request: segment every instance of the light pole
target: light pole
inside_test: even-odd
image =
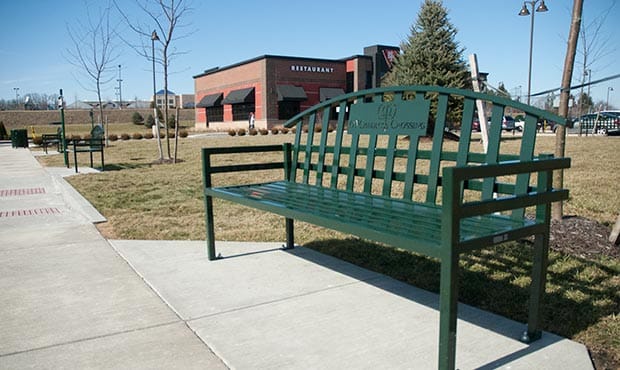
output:
[[[607,111],[609,108],[609,95],[610,91],[614,91],[613,87],[608,87],[607,90],[606,108]]]
[[[119,109],[122,109],[122,98],[121,81],[122,83],[121,74],[121,66],[119,63],[118,67],[119,71],[119,78],[117,79],[118,85],[119,104]]]
[[[155,123],[153,131],[158,142],[158,146],[160,158],[160,160],[163,160],[163,152],[161,144],[159,125],[158,118],[157,110],[156,93],[156,88],[155,65],[155,42],[160,40],[155,30],[154,29],[151,35],[152,47],[152,59],[153,81],[153,92],[154,114],[154,121]]]
[[[18,92],[20,88],[19,87],[15,87],[13,88],[14,90],[16,95],[15,102],[17,108],[19,105],[19,94]]]
[[[535,12],[544,12],[549,11],[545,4],[544,0],[540,0],[541,1],[540,5],[536,9],[535,6],[539,1],[539,0],[533,0],[531,1],[524,1],[523,6],[518,14],[520,16],[526,16],[531,15],[530,41],[529,54],[528,82],[527,100],[527,104],[530,105],[531,85],[532,57],[533,42],[534,24],[534,16]],[[531,4],[532,11],[530,12],[527,8],[526,4]]]

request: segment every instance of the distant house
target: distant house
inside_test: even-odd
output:
[[[66,109],[72,109],[89,110],[93,108],[93,106],[92,105],[85,102],[79,101],[77,101],[73,103],[66,106]]]
[[[155,97],[156,103],[158,108],[163,108],[164,106],[165,92],[163,89],[156,92]],[[167,104],[169,108],[175,108],[176,106],[176,95],[173,91],[167,90],[168,98]]]
[[[178,107],[180,108],[189,109],[194,108],[194,94],[181,94],[177,95],[172,91],[168,90],[168,108],[174,108]],[[163,108],[165,96],[164,92],[166,92],[162,89],[157,92],[155,96],[156,98],[157,107]]]

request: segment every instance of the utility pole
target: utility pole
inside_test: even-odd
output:
[[[121,66],[120,64],[118,65],[119,73],[118,77],[119,76],[117,80],[118,84],[119,105],[119,109],[122,109],[122,96],[121,81],[122,83],[121,74]]]
[[[570,87],[571,83],[576,51],[581,24],[583,5],[583,0],[574,0],[571,22],[563,73],[560,96],[559,114],[561,117],[568,118],[568,103],[570,95]],[[559,126],[556,132],[555,156],[560,158],[565,156],[566,136],[566,130],[564,126]],[[560,201],[552,204],[552,218],[557,221],[561,220],[563,216],[563,203]],[[563,170],[556,170],[553,175],[553,186],[557,188],[563,188]]]

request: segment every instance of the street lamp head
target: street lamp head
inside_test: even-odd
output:
[[[526,3],[524,3],[523,6],[518,14],[520,16],[527,16],[531,14],[527,8]]]
[[[152,42],[153,41],[156,41],[160,40],[156,32],[156,30],[153,30],[151,37]]]
[[[542,0],[541,3],[536,10],[536,12],[547,12],[548,10],[548,9],[545,4],[544,0]]]

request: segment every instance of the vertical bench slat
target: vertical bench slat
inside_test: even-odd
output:
[[[414,137],[410,137],[409,147],[408,148],[406,170],[405,177],[405,181],[403,193],[403,199],[409,200],[413,200],[413,193],[415,181],[415,173],[417,161],[417,154],[419,143],[419,135]]]
[[[339,171],[341,152],[342,143],[344,128],[344,124],[346,113],[347,103],[346,101],[342,101],[339,106],[339,112],[337,125],[336,130],[336,136],[334,146],[334,150],[332,164],[331,181],[330,188],[337,188],[338,184]]]
[[[351,144],[349,156],[349,161],[348,165],[347,178],[346,189],[349,191],[353,191],[355,180],[355,174],[357,158],[357,153],[359,141],[359,137],[360,135],[356,132],[351,135]]]
[[[327,147],[327,137],[331,110],[331,106],[327,106],[323,111],[321,131],[320,145],[318,157],[317,168],[316,181],[317,185],[322,185],[326,151]]]
[[[522,135],[520,152],[519,157],[521,161],[529,160],[533,159],[536,136],[536,124],[539,118],[526,113],[525,122]],[[527,193],[530,179],[530,174],[528,173],[517,175],[514,194],[518,195]],[[514,219],[518,219],[523,218],[525,212],[524,208],[512,210],[511,217]]]
[[[291,181],[296,181],[297,171],[297,163],[299,163],[299,156],[301,145],[301,137],[303,129],[303,119],[299,119],[295,126],[296,130],[295,135],[295,145],[293,146],[292,159],[292,165],[290,169],[290,177]]]
[[[377,141],[377,135],[372,133],[369,137],[369,142],[366,155],[366,169],[364,177],[364,186],[363,193],[372,193],[372,187],[373,173],[375,161],[375,152]]]
[[[391,196],[392,182],[394,169],[395,157],[395,153],[398,139],[398,135],[390,135],[387,149],[386,154],[385,175],[383,181],[383,187],[382,194],[385,196]]]
[[[429,180],[428,182],[426,202],[435,204],[437,200],[437,188],[438,184],[440,163],[443,141],[443,134],[445,126],[448,106],[448,95],[444,94],[439,94],[438,99],[438,104],[433,135],[433,141],[432,145],[433,147],[429,169]]]
[[[463,113],[461,123],[461,133],[459,141],[456,165],[459,166],[463,166],[467,164],[467,159],[471,143],[472,123],[474,117],[475,99],[465,98],[463,105]]]
[[[494,164],[498,163],[498,159],[500,146],[502,126],[502,122],[505,106],[498,104],[494,104],[492,110],[491,122],[488,134],[488,145],[486,157],[486,164]],[[495,178],[485,178],[483,184],[483,188],[481,196],[481,200],[488,200],[493,198],[493,194],[495,181]]]
[[[316,119],[316,114],[312,113],[309,118],[308,127],[308,131],[306,141],[305,149],[304,168],[302,182],[308,185],[309,181],[309,177],[310,167],[312,156],[312,149],[314,137],[314,131]]]

